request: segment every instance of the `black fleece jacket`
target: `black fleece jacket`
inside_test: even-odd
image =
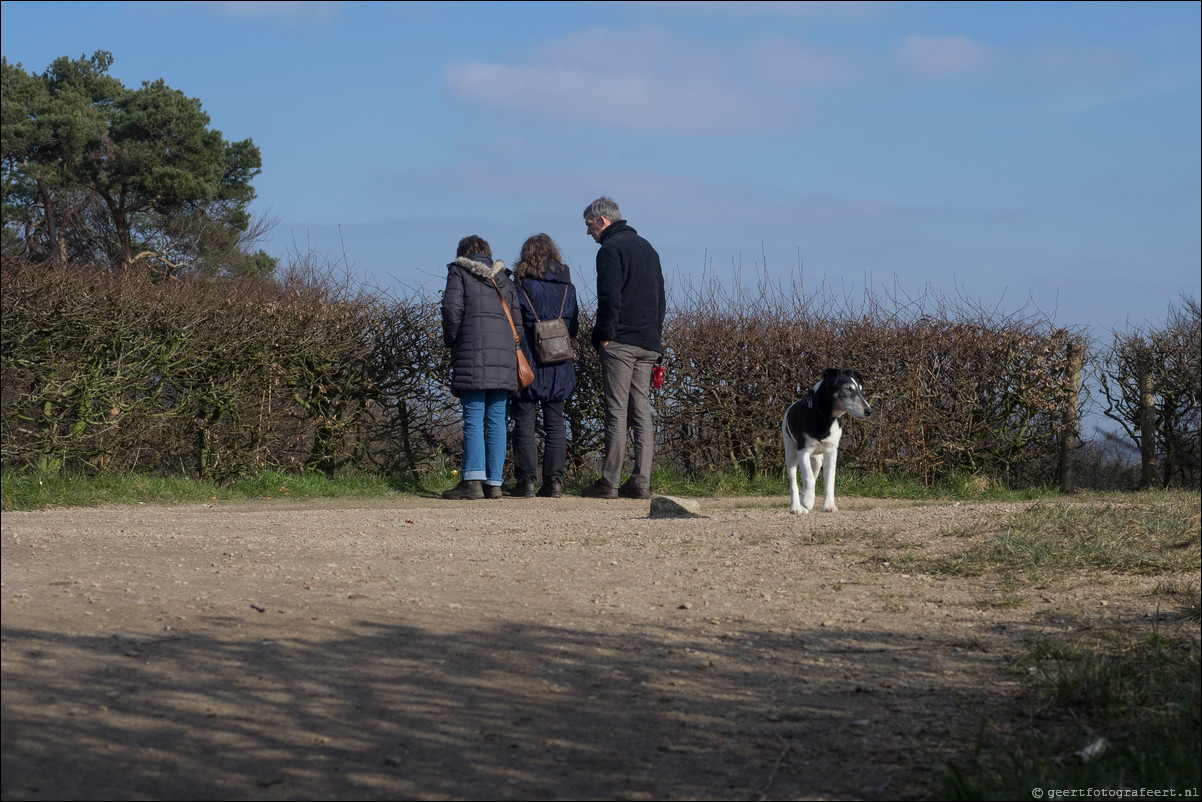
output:
[[[602,234],[596,260],[598,298],[596,319],[591,342],[597,348],[603,341],[614,341],[660,352],[662,328],[666,307],[666,299],[660,259],[655,249],[622,219],[611,223]]]

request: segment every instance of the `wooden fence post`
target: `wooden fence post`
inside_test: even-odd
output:
[[[1067,493],[1075,492],[1076,488],[1074,473],[1080,385],[1083,362],[1082,347],[1076,343],[1070,343],[1069,348],[1068,366],[1070,390],[1063,410],[1061,448],[1059,467],[1059,479],[1061,490]]]

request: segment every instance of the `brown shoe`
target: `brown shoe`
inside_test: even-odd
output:
[[[599,479],[592,485],[585,488],[582,492],[582,496],[589,498],[614,499],[618,498],[618,488],[608,483],[603,479]]]
[[[552,479],[544,482],[538,493],[538,497],[551,498],[562,498],[562,482],[556,479]]]
[[[453,500],[476,500],[485,498],[481,480],[474,481],[460,481],[454,489],[446,491],[442,494],[442,499]]]
[[[618,495],[623,498],[634,499],[650,499],[650,494],[649,488],[642,488],[635,484],[630,479],[618,489]]]
[[[499,499],[503,497],[502,487],[499,485],[486,485],[483,486],[483,493],[485,498],[490,499]]]

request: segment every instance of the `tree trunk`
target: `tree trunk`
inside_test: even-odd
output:
[[[48,251],[60,262],[66,262],[66,242],[61,233],[58,223],[58,208],[49,189],[42,181],[38,180],[37,185],[43,208],[43,213],[48,243]]]
[[[1152,353],[1147,349],[1141,349],[1137,360],[1137,364],[1140,398],[1140,430],[1141,470],[1140,489],[1149,489],[1155,484],[1156,470],[1155,425],[1155,398],[1153,382]]]
[[[131,235],[126,208],[109,195],[94,188],[96,192],[104,201],[110,212],[117,235],[119,246],[118,253],[113,265],[121,271],[129,268],[133,262]]]
[[[131,235],[127,219],[124,210],[114,210],[113,214],[119,242],[118,266],[123,270],[129,268],[133,262]]]
[[[1081,345],[1071,344],[1069,348],[1069,363],[1070,391],[1065,401],[1062,423],[1062,430],[1059,478],[1062,491],[1069,493],[1075,492],[1076,488],[1074,472],[1079,395],[1083,360]]]

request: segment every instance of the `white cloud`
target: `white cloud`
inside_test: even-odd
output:
[[[998,57],[994,50],[963,35],[945,35],[933,36],[914,34],[904,38],[898,49],[898,57],[902,66],[909,72],[920,77],[938,77],[968,75],[979,75],[987,71]]]
[[[568,67],[513,67],[491,64],[461,64],[449,69],[447,78],[452,91],[463,99],[505,110],[522,116],[535,115],[557,120],[663,130],[725,128],[753,115],[753,108],[738,92],[701,77],[692,80],[624,72],[601,81],[590,71]]]
[[[684,36],[656,29],[624,30],[596,28],[561,37],[525,52],[518,64],[463,62],[450,65],[444,74],[449,92],[464,101],[546,123],[564,122],[635,129],[726,132],[797,121],[808,107],[805,90],[837,84],[863,72],[844,59],[779,35],[758,35],[727,43]]]
[[[459,61],[444,69],[444,85],[452,97],[502,118],[547,126],[581,126],[604,130],[640,130],[726,136],[754,132],[769,134],[807,129],[854,92],[889,86],[898,75],[922,81],[969,80],[1008,84],[1028,95],[1050,96],[1059,104],[1070,94],[1070,105],[1079,106],[1137,94],[1147,81],[1137,57],[1129,51],[1098,48],[1053,47],[1006,49],[963,35],[910,34],[875,53],[850,48],[820,47],[789,34],[757,32],[721,39],[651,27],[628,29],[596,27],[559,36],[492,62]]]

